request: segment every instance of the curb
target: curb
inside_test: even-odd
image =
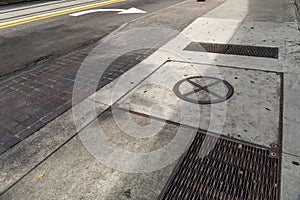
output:
[[[298,27],[299,31],[300,29],[300,0],[294,0],[294,4],[293,2],[295,9],[296,20]]]
[[[300,6],[300,0],[295,0],[294,2],[297,8],[298,13],[299,12]]]

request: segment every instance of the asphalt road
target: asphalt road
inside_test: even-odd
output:
[[[102,7],[101,8],[123,8],[127,9],[133,7],[138,8],[147,12],[146,14],[135,14],[119,15],[115,12],[101,12],[84,15],[77,17],[72,17],[67,14],[24,24],[2,29],[0,29],[0,81],[40,64],[48,62],[58,57],[98,41],[121,25],[125,23],[148,14],[168,7],[181,2],[182,0],[126,0],[125,2],[117,3]],[[36,6],[37,2],[21,4],[10,6],[1,6],[0,12],[4,12],[9,9],[14,8],[18,8],[18,6],[25,6],[21,9],[32,6]],[[50,1],[46,5],[57,4],[57,1]],[[43,11],[43,5],[38,8]]]

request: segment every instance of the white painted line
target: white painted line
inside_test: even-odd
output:
[[[147,12],[133,7],[131,8],[130,8],[126,10],[126,9],[119,13],[117,14],[142,14]]]
[[[93,9],[79,12],[75,13],[69,14],[71,16],[75,16],[75,17],[87,14],[98,12],[120,12],[117,14],[142,14],[147,12],[133,7],[132,8],[126,9]]]
[[[75,16],[75,17],[87,14],[98,12],[120,12],[124,10],[122,9],[90,9],[92,10],[83,11],[75,13],[69,14],[71,16]]]

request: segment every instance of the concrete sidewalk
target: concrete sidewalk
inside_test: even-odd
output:
[[[196,2],[188,1],[155,15],[150,19],[128,24],[101,42],[91,51],[82,64],[78,72],[74,87],[81,86],[79,79],[89,74],[101,75],[98,69],[99,63],[110,63],[125,53],[140,49],[151,49],[161,47],[146,59],[57,118],[41,129],[0,156],[0,183],[1,199],[158,199],[167,199],[172,197],[176,199],[269,199],[298,200],[300,196],[299,172],[300,154],[298,129],[300,116],[299,61],[299,32],[293,4],[282,0],[270,1],[228,0],[195,20],[180,33],[175,29],[179,22],[174,17],[173,24],[164,27],[167,12],[174,12],[172,16],[182,16],[183,11],[196,12]],[[177,36],[164,45],[160,44],[172,34]],[[199,169],[198,161],[209,167],[193,171],[188,170]],[[158,21],[157,26],[146,26],[149,22]],[[198,176],[206,177],[209,181],[194,178]],[[221,46],[228,44],[233,46]]]

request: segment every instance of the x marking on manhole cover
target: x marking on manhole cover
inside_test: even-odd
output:
[[[174,85],[173,91],[175,92],[176,96],[184,100],[192,103],[201,104],[210,104],[219,103],[225,101],[230,98],[233,94],[234,90],[232,86],[226,81],[215,77],[203,76],[194,76],[181,80]],[[217,99],[193,99],[188,96],[199,93],[204,91],[208,93],[210,97],[214,97]],[[217,86],[224,87],[224,85],[227,89],[227,93],[225,95],[221,95],[217,93],[212,91],[210,88],[214,87],[212,86]],[[195,88],[191,91],[186,93],[182,93],[179,89],[182,84],[187,82]],[[204,86],[200,85],[195,81],[200,79],[206,82],[211,80],[215,81],[211,83]]]

